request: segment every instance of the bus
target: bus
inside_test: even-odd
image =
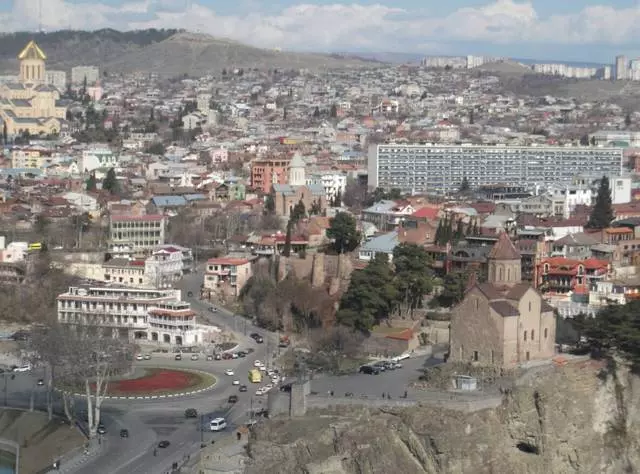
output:
[[[249,372],[248,377],[250,382],[253,383],[261,383],[262,379],[262,373],[257,369],[250,369]]]

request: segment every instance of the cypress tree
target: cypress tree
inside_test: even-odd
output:
[[[435,237],[435,241],[436,245],[442,245],[443,227],[443,219],[439,219],[438,226],[436,230]]]
[[[611,191],[608,178],[604,175],[600,181],[595,203],[588,221],[587,227],[591,229],[603,229],[608,227],[614,218],[614,215],[612,205]]]

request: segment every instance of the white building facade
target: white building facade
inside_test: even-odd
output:
[[[96,327],[111,333],[112,337],[141,342],[145,341],[165,345],[194,345],[202,342],[202,331],[196,323],[196,314],[190,307],[189,303],[180,301],[180,290],[159,290],[109,286],[100,287],[70,287],[68,291],[57,297],[57,312],[58,320],[61,324]]]
[[[75,85],[79,85],[83,83],[86,77],[87,84],[92,85],[99,80],[99,68],[95,66],[76,66],[71,69],[71,82]]]
[[[390,143],[370,146],[368,161],[368,184],[370,188],[380,187],[387,190],[397,188],[406,193],[423,193],[446,194],[457,190],[465,177],[473,188],[483,185],[510,183],[518,183],[530,189],[540,186],[546,187],[561,183],[570,183],[577,172],[591,174],[610,175],[621,175],[624,151],[620,148],[582,147],[514,146],[446,145],[423,144],[407,145]]]
[[[118,157],[112,150],[107,147],[93,147],[83,151],[78,166],[81,173],[89,173],[99,168],[114,168],[118,166]]]
[[[316,174],[306,177],[306,184],[309,185],[322,185],[325,192],[325,196],[328,202],[330,202],[339,194],[343,196],[346,188],[347,178],[346,174],[338,173],[323,173],[319,174]]]

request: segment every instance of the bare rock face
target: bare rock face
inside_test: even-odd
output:
[[[273,420],[256,428],[250,444],[246,474],[294,473],[325,474],[424,474],[498,474],[502,473],[551,474],[595,473],[614,474],[640,472],[640,380],[622,366],[612,369],[596,362],[581,362],[531,372],[513,389],[505,394],[502,407],[467,413],[425,406],[384,410],[346,408],[312,414],[299,419]]]

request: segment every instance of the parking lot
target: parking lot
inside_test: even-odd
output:
[[[422,373],[422,368],[442,363],[442,359],[426,356],[420,356],[401,361],[403,367],[390,370],[381,371],[378,375],[359,373],[350,375],[338,376],[321,375],[311,381],[311,391],[318,394],[326,395],[333,391],[334,395],[342,397],[346,394],[351,394],[355,397],[380,398],[396,398],[404,396],[405,390],[409,398],[415,391],[409,386],[412,381],[416,381]]]

